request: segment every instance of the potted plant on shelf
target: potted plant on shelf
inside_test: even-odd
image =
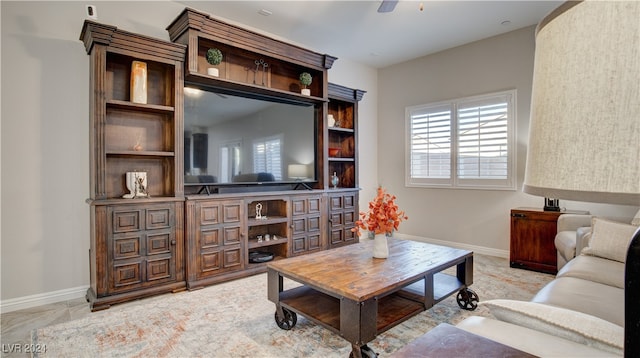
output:
[[[304,73],[301,73],[299,78],[300,82],[303,86],[303,88],[300,92],[304,95],[310,96],[310,89],[306,88],[312,83],[312,78],[311,74],[307,72],[302,72]]]
[[[395,204],[396,196],[387,193],[385,189],[380,186],[377,190],[377,195],[369,204],[369,208],[368,212],[360,212],[360,220],[356,221],[356,226],[353,230],[359,237],[361,234],[361,230],[365,230],[374,234],[373,258],[384,258],[388,257],[388,251],[387,236],[391,236],[398,228],[401,222],[408,219],[404,211],[399,210],[398,206]]]
[[[213,66],[216,66],[220,64],[223,58],[222,52],[219,49],[215,48],[209,48],[206,54],[206,58],[207,62]],[[214,67],[209,67],[207,70],[208,75],[214,76],[217,77],[219,76],[219,72],[218,68]]]

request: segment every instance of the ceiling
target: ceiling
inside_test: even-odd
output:
[[[536,24],[548,13],[564,1],[426,1],[405,0],[398,3],[392,13],[377,13],[381,1],[202,1],[175,1],[181,4],[244,26],[305,47],[315,51],[346,59],[376,68],[381,68],[475,41]],[[421,3],[424,11],[419,10]],[[266,16],[259,12],[271,14]]]

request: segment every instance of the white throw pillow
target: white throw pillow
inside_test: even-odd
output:
[[[536,330],[545,333],[590,346],[594,348],[622,355],[624,342],[624,328],[602,319],[579,312],[554,306],[531,302],[501,299],[487,301],[480,303],[488,306],[492,314],[499,320]]]
[[[637,227],[629,224],[607,220],[600,218],[593,218],[592,223],[592,231],[588,246],[580,252],[587,255],[596,256],[625,263],[628,248],[634,233]]]

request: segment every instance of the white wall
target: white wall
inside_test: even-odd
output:
[[[85,17],[85,2],[19,2],[1,1],[2,126],[1,140],[2,188],[1,204],[2,222],[0,242],[1,286],[0,295],[2,310],[6,311],[74,297],[82,297],[89,282],[89,206],[84,202],[89,195],[89,58],[79,37]],[[165,28],[185,7],[173,2],[119,2],[90,2],[98,8],[99,22],[116,26],[120,29],[168,40]],[[375,149],[363,151],[361,173],[373,173],[366,176],[375,182],[376,108],[376,71],[338,58],[331,70],[329,80],[338,84],[355,87],[367,91],[361,106],[364,136],[360,138],[361,147]],[[313,49],[320,52],[328,50]]]
[[[509,210],[516,207],[542,207],[544,199],[526,194],[521,191],[524,176],[535,43],[533,26],[462,46],[379,70],[378,127],[378,181],[398,197],[397,204],[408,213],[409,220],[400,226],[400,233],[408,235],[449,242],[455,245],[482,248],[489,252],[507,257],[509,248]],[[499,91],[508,89],[517,89],[517,191],[462,190],[444,189],[409,188],[404,185],[405,163],[404,159],[405,107],[451,99]],[[562,201],[560,205],[571,209],[589,210],[593,214],[626,217],[633,217],[638,208]]]

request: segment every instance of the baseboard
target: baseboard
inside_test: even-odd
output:
[[[394,233],[394,237],[397,237],[401,239],[405,239],[424,242],[439,245],[452,247],[462,249],[468,250],[478,254],[497,257],[509,259],[509,250],[502,250],[466,244],[428,238],[404,234],[398,233]]]
[[[23,309],[35,307],[58,302],[76,299],[85,297],[86,292],[89,286],[81,286],[73,288],[27,296],[4,300],[0,301],[0,312],[5,313]]]

